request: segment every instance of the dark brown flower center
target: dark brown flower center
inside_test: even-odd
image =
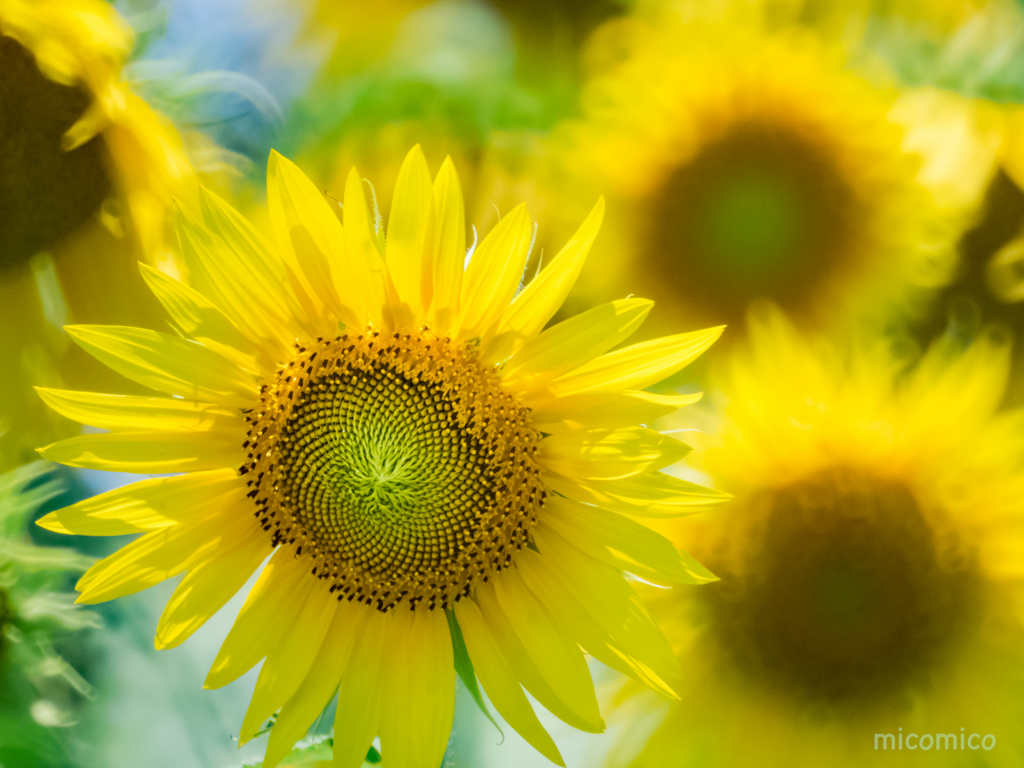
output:
[[[315,571],[339,596],[388,610],[401,602],[446,608],[470,590],[473,582],[507,566],[536,521],[544,499],[535,453],[539,435],[528,425],[527,411],[502,389],[496,373],[481,366],[471,348],[426,334],[382,334],[370,331],[318,342],[302,349],[262,394],[260,412],[250,415],[249,462],[242,471],[249,475],[258,515],[275,543],[294,545],[314,558]]]
[[[82,88],[58,84],[46,78],[39,70],[31,53],[10,37],[0,36],[0,271],[19,267],[35,254],[51,249],[96,213],[112,189],[107,170],[107,153],[102,138],[97,137],[70,152],[62,147],[62,136],[85,112],[92,98]]]
[[[770,297],[787,308],[799,310],[822,280],[855,255],[864,214],[832,148],[795,127],[764,120],[739,123],[701,147],[693,158],[676,169],[651,197],[646,261],[654,270],[652,286],[660,285],[666,299],[682,295],[700,305],[694,309],[720,319],[739,319],[753,298]]]
[[[948,533],[936,530],[936,520],[922,509],[911,492],[903,485],[849,469],[832,469],[785,488],[748,499],[742,514],[745,520],[732,531],[742,542],[731,557],[722,555],[718,565],[722,581],[707,590],[715,632],[733,659],[754,678],[797,698],[835,705],[854,700],[881,700],[920,681],[961,630],[972,622],[976,580],[971,558]]]

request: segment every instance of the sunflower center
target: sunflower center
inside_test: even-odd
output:
[[[83,89],[54,83],[40,72],[31,53],[10,37],[0,36],[0,271],[18,267],[38,252],[48,250],[72,233],[94,214],[111,191],[111,183],[106,171],[106,152],[102,139],[98,137],[71,151],[66,151],[61,144],[64,133],[84,114],[91,99]]]
[[[750,536],[733,563],[720,562],[724,579],[708,591],[716,633],[735,660],[756,679],[797,697],[830,704],[887,698],[920,680],[971,620],[975,577],[969,558],[953,540],[946,541],[905,486],[849,469],[832,469],[784,489],[751,499],[744,513],[755,524],[746,531]]]
[[[249,461],[241,470],[249,476],[256,513],[276,544],[289,544],[313,557],[315,573],[343,598],[371,604],[385,612],[401,602],[446,608],[468,592],[475,581],[509,565],[535,522],[544,500],[535,453],[539,435],[528,426],[526,409],[502,388],[495,372],[480,365],[470,347],[427,334],[383,334],[373,331],[323,340],[297,350],[295,358],[281,369],[275,382],[263,388],[260,412],[250,414]]]
[[[856,235],[859,206],[831,149],[796,128],[764,121],[750,121],[736,125],[701,148],[695,157],[674,171],[657,193],[649,241],[650,259],[668,289],[684,280],[687,286],[700,285],[706,304],[720,314],[725,306],[741,313],[752,297],[767,296],[786,304],[804,294],[838,263],[842,264]]]

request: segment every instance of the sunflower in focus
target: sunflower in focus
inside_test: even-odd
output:
[[[91,569],[77,585],[82,603],[109,601],[185,572],[156,629],[157,648],[177,647],[218,610],[270,556],[206,678],[207,687],[221,687],[264,661],[239,740],[244,743],[277,711],[264,767],[276,766],[338,691],[334,765],[358,766],[377,735],[389,767],[437,768],[447,745],[454,703],[454,666],[480,703],[478,677],[498,712],[546,757],[561,764],[558,750],[537,719],[522,688],[568,724],[592,732],[604,729],[582,651],[670,696],[679,676],[673,655],[621,573],[626,570],[654,581],[699,583],[712,578],[697,564],[633,518],[686,513],[722,501],[725,495],[661,473],[689,450],[674,438],[640,426],[697,398],[648,394],[642,390],[688,364],[720,336],[720,327],[617,348],[644,320],[653,302],[633,298],[612,302],[542,330],[575,282],[604,212],[600,202],[565,248],[524,288],[521,282],[533,232],[524,206],[511,210],[466,257],[463,197],[450,159],[433,180],[418,146],[400,167],[386,232],[366,202],[363,180],[354,168],[345,185],[342,223],[325,197],[294,164],[274,152],[267,175],[273,246],[226,203],[204,190],[200,214],[178,212],[179,238],[194,288],[146,266],[143,274],[182,335],[124,327],[69,327],[77,344],[126,377],[171,397],[135,397],[42,389],[41,397],[62,415],[111,432],[74,437],[41,450],[46,457],[73,466],[137,473],[182,473],[117,489],[44,517],[39,524],[53,531],[91,535],[144,534]]]
[[[965,348],[946,338],[914,363],[878,342],[838,347],[803,339],[776,311],[753,319],[749,348],[736,354],[723,388],[727,400],[723,437],[705,453],[706,469],[737,499],[706,524],[673,525],[672,537],[722,578],[692,595],[674,589],[652,605],[652,612],[675,644],[688,684],[680,702],[663,705],[627,688],[622,691],[616,716],[626,728],[611,764],[636,766],[796,765],[863,766],[875,754],[875,734],[891,734],[900,762],[943,765],[984,758],[986,765],[1020,765],[1024,750],[1019,725],[1024,708],[1021,672],[1024,655],[1024,436],[1021,412],[996,412],[1008,372],[1008,348],[1003,334],[987,333]],[[952,755],[936,744],[958,742]]]
[[[665,320],[741,320],[752,298],[769,297],[803,320],[820,323],[853,304],[870,307],[884,299],[905,298],[908,287],[932,285],[946,278],[958,225],[955,217],[941,216],[928,190],[917,181],[918,159],[902,151],[903,131],[888,118],[893,99],[845,68],[843,51],[796,27],[776,29],[738,12],[689,18],[667,6],[650,25],[635,18],[603,27],[595,36],[589,58],[595,72],[581,98],[586,119],[562,126],[553,149],[572,181],[562,185],[568,199],[595,185],[611,192],[618,214],[601,251],[594,254],[604,268],[592,274],[584,289],[597,294],[614,285],[644,293],[669,308]]]
[[[7,331],[0,340],[0,354],[10,364],[0,384],[0,466],[25,462],[31,455],[31,448],[60,434],[27,383],[58,382],[71,370],[90,369],[85,356],[72,352],[60,328],[71,315],[98,321],[113,313],[140,322],[151,322],[159,307],[138,297],[144,292],[135,263],[141,257],[156,264],[167,262],[164,235],[172,193],[181,195],[193,174],[176,131],[128,87],[121,70],[134,41],[130,30],[108,3],[97,0],[0,0],[0,227],[0,320]],[[102,382],[103,373],[96,366],[85,375]]]

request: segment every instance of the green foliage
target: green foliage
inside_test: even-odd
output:
[[[899,17],[882,17],[871,20],[865,39],[866,56],[881,58],[904,84],[912,87],[931,86],[958,92],[964,95],[1002,103],[1024,103],[1024,11],[1024,0],[1018,0],[1016,7],[993,2],[948,38],[940,38],[923,26],[911,24]]]
[[[98,616],[75,605],[73,596],[66,591],[69,575],[85,571],[94,560],[66,549],[40,547],[32,544],[27,532],[34,511],[63,491],[60,484],[47,475],[47,466],[38,462],[0,476],[0,764],[7,768],[62,768],[76,764],[65,728],[75,722],[77,709],[84,699],[92,696],[92,687],[58,652],[54,646],[74,632],[101,626]]]

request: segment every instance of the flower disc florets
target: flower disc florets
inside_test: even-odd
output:
[[[469,591],[473,582],[510,565],[513,552],[524,544],[545,499],[535,454],[540,435],[528,425],[527,410],[502,388],[496,372],[479,364],[473,347],[423,332],[383,334],[372,330],[297,347],[294,359],[280,368],[276,380],[262,388],[260,411],[249,414],[248,463],[243,466],[262,525],[277,544],[293,545],[314,557],[314,573],[329,582],[340,599],[368,603],[385,612],[401,603],[446,608]]]

